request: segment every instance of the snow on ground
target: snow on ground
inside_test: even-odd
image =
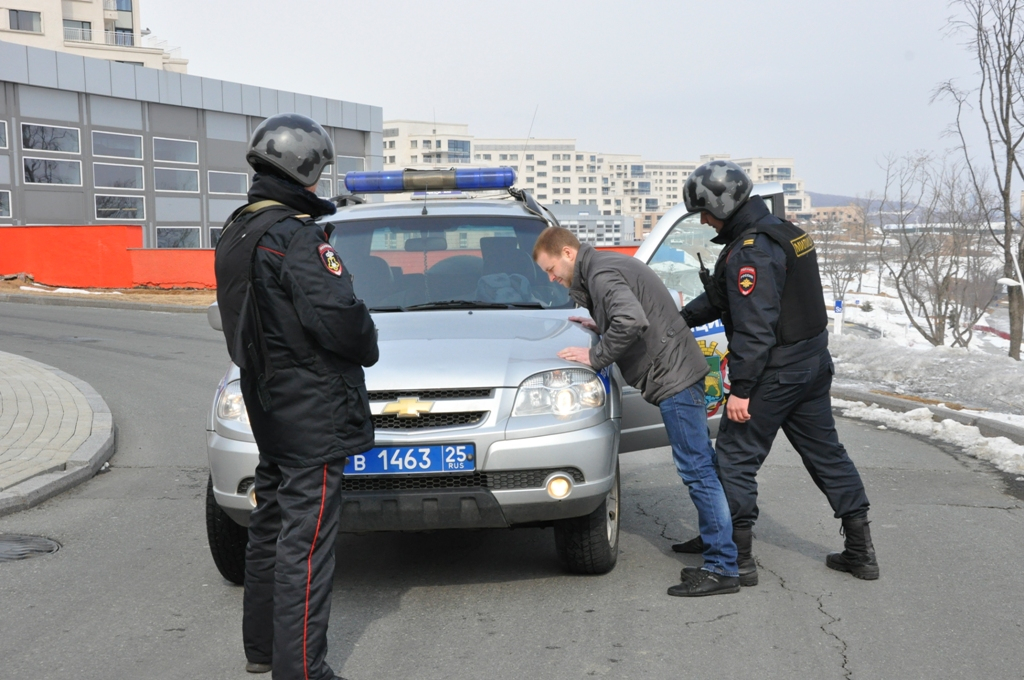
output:
[[[1024,448],[1004,437],[987,438],[981,435],[977,427],[964,425],[949,419],[934,423],[930,409],[922,408],[900,413],[872,405],[832,398],[832,403],[844,416],[880,423],[879,429],[891,429],[927,437],[954,445],[976,458],[990,462],[1004,472],[1024,475]]]
[[[118,291],[93,291],[81,289],[69,288],[59,288],[53,289],[47,288],[37,285],[31,286],[20,286],[21,290],[37,293],[61,293],[68,294],[99,295],[108,294],[123,295]]]

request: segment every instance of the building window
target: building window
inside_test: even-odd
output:
[[[483,154],[483,160],[487,160],[487,161],[491,160],[491,154]]]
[[[333,196],[332,189],[332,181],[329,179],[320,179],[317,184],[316,195],[322,198],[329,198]]]
[[[534,183],[534,177],[530,176],[529,175],[526,179],[526,182],[531,184]]]
[[[644,165],[629,165],[631,177],[644,177]]]
[[[142,166],[126,165],[118,165],[102,163],[93,163],[94,175],[94,186],[98,188],[133,189],[144,190],[144,174]]]
[[[154,168],[154,190],[161,191],[195,193],[199,193],[199,171],[191,169],[159,168]]]
[[[418,147],[418,140],[411,140],[410,143],[410,148],[413,149],[417,149]]]
[[[24,179],[26,183],[39,184],[58,184],[74,186],[82,186],[81,162],[76,160],[58,160],[23,157]]]
[[[510,160],[514,161],[518,161],[518,154],[510,154]]]
[[[69,41],[77,41],[92,42],[91,22],[63,19],[64,36],[64,40]]]
[[[120,46],[134,46],[134,34],[133,29],[127,28],[118,28],[116,26],[112,34],[108,32],[106,35],[106,40],[107,44],[112,44]]]
[[[157,248],[184,248],[197,249],[201,247],[200,242],[200,227],[157,227]]]
[[[194,141],[154,137],[153,144],[153,157],[155,161],[194,164],[198,164],[198,142]]]
[[[646,198],[645,201],[645,211],[649,212],[653,212],[658,210],[659,203],[657,198]]]
[[[418,156],[416,155],[412,155],[411,158],[411,163],[414,164],[418,163]]]
[[[781,168],[777,168],[776,173],[778,179],[791,179],[791,168],[779,167]]]
[[[547,165],[547,161],[545,160],[538,160],[537,163],[537,165],[541,166],[545,166]]]
[[[395,140],[389,140],[388,144],[388,148],[390,149],[394,149],[395,147]]]
[[[500,154],[499,157],[499,161],[507,161],[508,159],[508,155],[506,154]]]
[[[578,193],[582,194],[586,194],[588,189],[581,187],[578,189]]]
[[[10,29],[13,30],[41,33],[41,14],[38,12],[19,10],[9,10]]]
[[[96,219],[115,220],[145,220],[145,199],[141,196],[130,196],[100,195],[95,195]]]
[[[80,154],[80,136],[77,128],[30,124],[22,123],[22,149]]]
[[[92,132],[93,155],[99,157],[106,157],[127,158],[143,160],[143,149],[142,136],[96,131]]]
[[[221,172],[217,171],[208,171],[208,181],[209,193],[214,194],[246,194],[248,189],[248,176],[244,173]]]
[[[132,0],[115,0],[115,4],[117,11],[132,12]]]
[[[339,174],[343,174],[354,171],[362,171],[364,168],[364,160],[362,157],[346,156],[337,156],[337,171]]]
[[[533,172],[534,170],[534,166],[532,165],[527,165],[526,167],[526,171],[529,172]]]
[[[7,125],[6,121],[0,120],[0,149],[4,149],[8,148],[7,133]]]
[[[545,194],[538,194],[537,197],[540,200],[545,200],[547,199],[547,195]]]
[[[432,149],[432,141],[430,140],[423,140],[423,149]]]
[[[223,228],[221,227],[212,227],[209,229],[210,239],[210,248],[216,248],[220,238]]]
[[[0,191],[0,218],[11,218],[11,192],[3,190],[4,191]]]
[[[530,161],[534,160],[534,154],[526,154],[525,159],[525,160]]]

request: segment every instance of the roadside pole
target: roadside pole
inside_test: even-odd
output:
[[[834,317],[835,321],[834,326],[834,335],[842,335],[843,319],[843,300],[835,300],[834,307]]]

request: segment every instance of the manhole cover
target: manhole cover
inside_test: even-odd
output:
[[[60,549],[60,544],[48,538],[36,536],[24,535],[0,534],[0,562],[14,561],[52,553]]]

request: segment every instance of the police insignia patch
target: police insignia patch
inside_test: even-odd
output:
[[[745,296],[750,294],[754,290],[756,283],[756,269],[753,267],[743,267],[739,269],[738,280],[738,285],[740,293]]]
[[[342,267],[341,262],[333,248],[328,244],[321,244],[318,248],[318,252],[324,265],[329,272],[337,276],[342,275]]]

